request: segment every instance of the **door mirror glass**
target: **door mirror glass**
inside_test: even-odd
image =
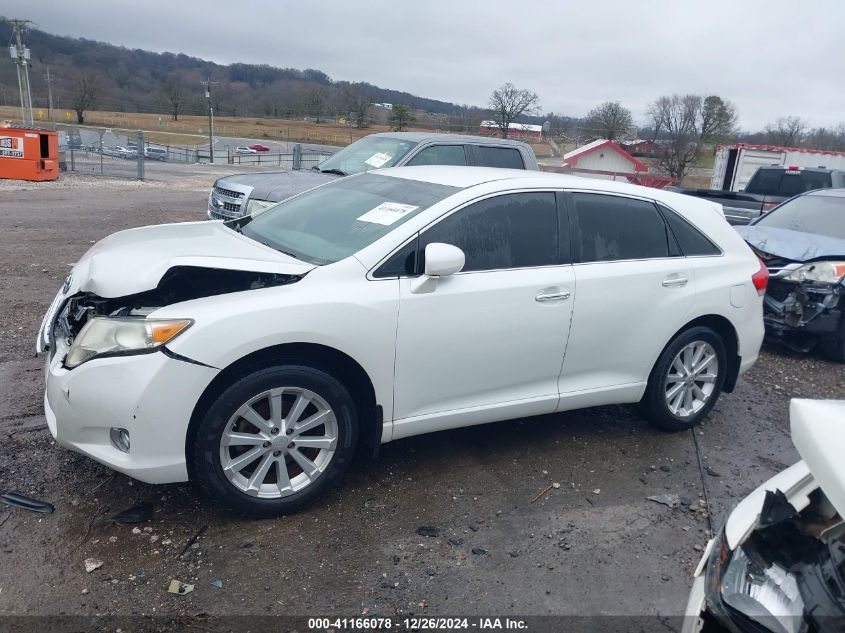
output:
[[[429,277],[437,277],[448,276],[458,272],[464,267],[465,261],[465,256],[462,250],[452,245],[443,243],[429,243],[425,249],[425,275]]]

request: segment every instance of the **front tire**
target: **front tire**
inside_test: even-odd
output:
[[[727,356],[724,343],[718,333],[708,327],[696,326],[680,333],[667,345],[654,366],[641,405],[646,415],[655,426],[668,431],[678,431],[688,429],[699,423],[710,411],[715,404],[721,392],[727,371]]]
[[[288,365],[258,370],[235,381],[213,402],[199,424],[188,452],[194,477],[203,491],[223,507],[240,514],[263,518],[293,513],[318,499],[345,473],[353,457],[358,435],[358,416],[354,402],[344,385],[328,373],[308,366]]]

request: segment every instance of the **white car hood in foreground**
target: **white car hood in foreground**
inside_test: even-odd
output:
[[[177,266],[187,266],[283,274],[302,275],[316,266],[292,258],[246,237],[217,221],[196,222],[158,225],[126,230],[111,235],[96,243],[75,265],[65,295],[81,292],[90,292],[104,298],[114,298],[154,289],[168,269]]]
[[[845,444],[845,401],[793,399],[790,404],[791,434],[802,460],[768,480],[741,501],[731,513],[726,521],[725,532],[729,547],[733,549],[743,542],[756,527],[767,492],[780,490],[795,509],[800,512],[810,504],[809,495],[819,486],[841,516],[845,516],[845,460],[842,455]]]
[[[790,415],[792,440],[811,473],[830,502],[841,516],[845,518],[845,400],[823,400],[793,399],[790,404]]]

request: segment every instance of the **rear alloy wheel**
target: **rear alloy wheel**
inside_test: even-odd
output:
[[[294,512],[319,497],[349,466],[357,437],[357,413],[351,397],[341,383],[328,374],[314,368],[301,366],[284,366],[260,370],[241,379],[225,390],[209,409],[196,433],[192,455],[194,477],[209,495],[226,507],[250,516],[267,517]]]
[[[654,368],[642,403],[652,422],[666,430],[681,430],[689,428],[700,422],[715,404],[724,383],[726,368],[726,355],[723,342],[717,333],[707,327],[695,327],[681,333],[663,351]]]

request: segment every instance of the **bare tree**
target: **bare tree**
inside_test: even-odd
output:
[[[362,128],[367,126],[366,119],[367,112],[373,101],[370,94],[352,86],[348,86],[344,89],[345,101],[351,117],[355,122],[358,128]]]
[[[827,128],[823,127],[815,128],[806,133],[804,140],[804,145],[810,148],[833,151],[845,151],[845,123],[841,123],[835,128]]]
[[[326,96],[325,91],[321,85],[314,85],[309,87],[305,95],[305,101],[306,111],[310,116],[314,118],[316,123],[321,123],[325,107]]]
[[[591,135],[598,136],[612,141],[627,133],[634,124],[630,110],[622,106],[620,102],[607,101],[590,110],[585,119],[585,126]]]
[[[87,71],[81,71],[78,75],[75,82],[71,96],[72,108],[76,112],[78,124],[84,124],[84,111],[94,106],[101,90],[101,85],[99,80],[94,74]]]
[[[774,123],[767,124],[764,129],[770,143],[777,145],[791,147],[799,145],[803,140],[807,126],[805,122],[800,118],[796,116],[779,117]]]
[[[390,120],[393,124],[395,130],[400,132],[404,130],[407,125],[416,121],[416,117],[408,106],[398,103],[393,105]]]
[[[698,156],[700,149],[700,136],[701,132],[700,117],[703,101],[699,95],[687,95],[662,96],[649,106],[648,113],[656,135],[663,131],[668,138],[658,153],[658,167],[676,180],[682,180],[689,166]]]
[[[507,82],[491,94],[488,105],[502,138],[507,138],[510,124],[522,115],[532,115],[540,112],[538,94],[526,89],[517,89],[512,83]]]
[[[183,110],[188,95],[184,85],[179,78],[169,78],[161,83],[161,91],[173,120],[177,122],[179,113]]]

